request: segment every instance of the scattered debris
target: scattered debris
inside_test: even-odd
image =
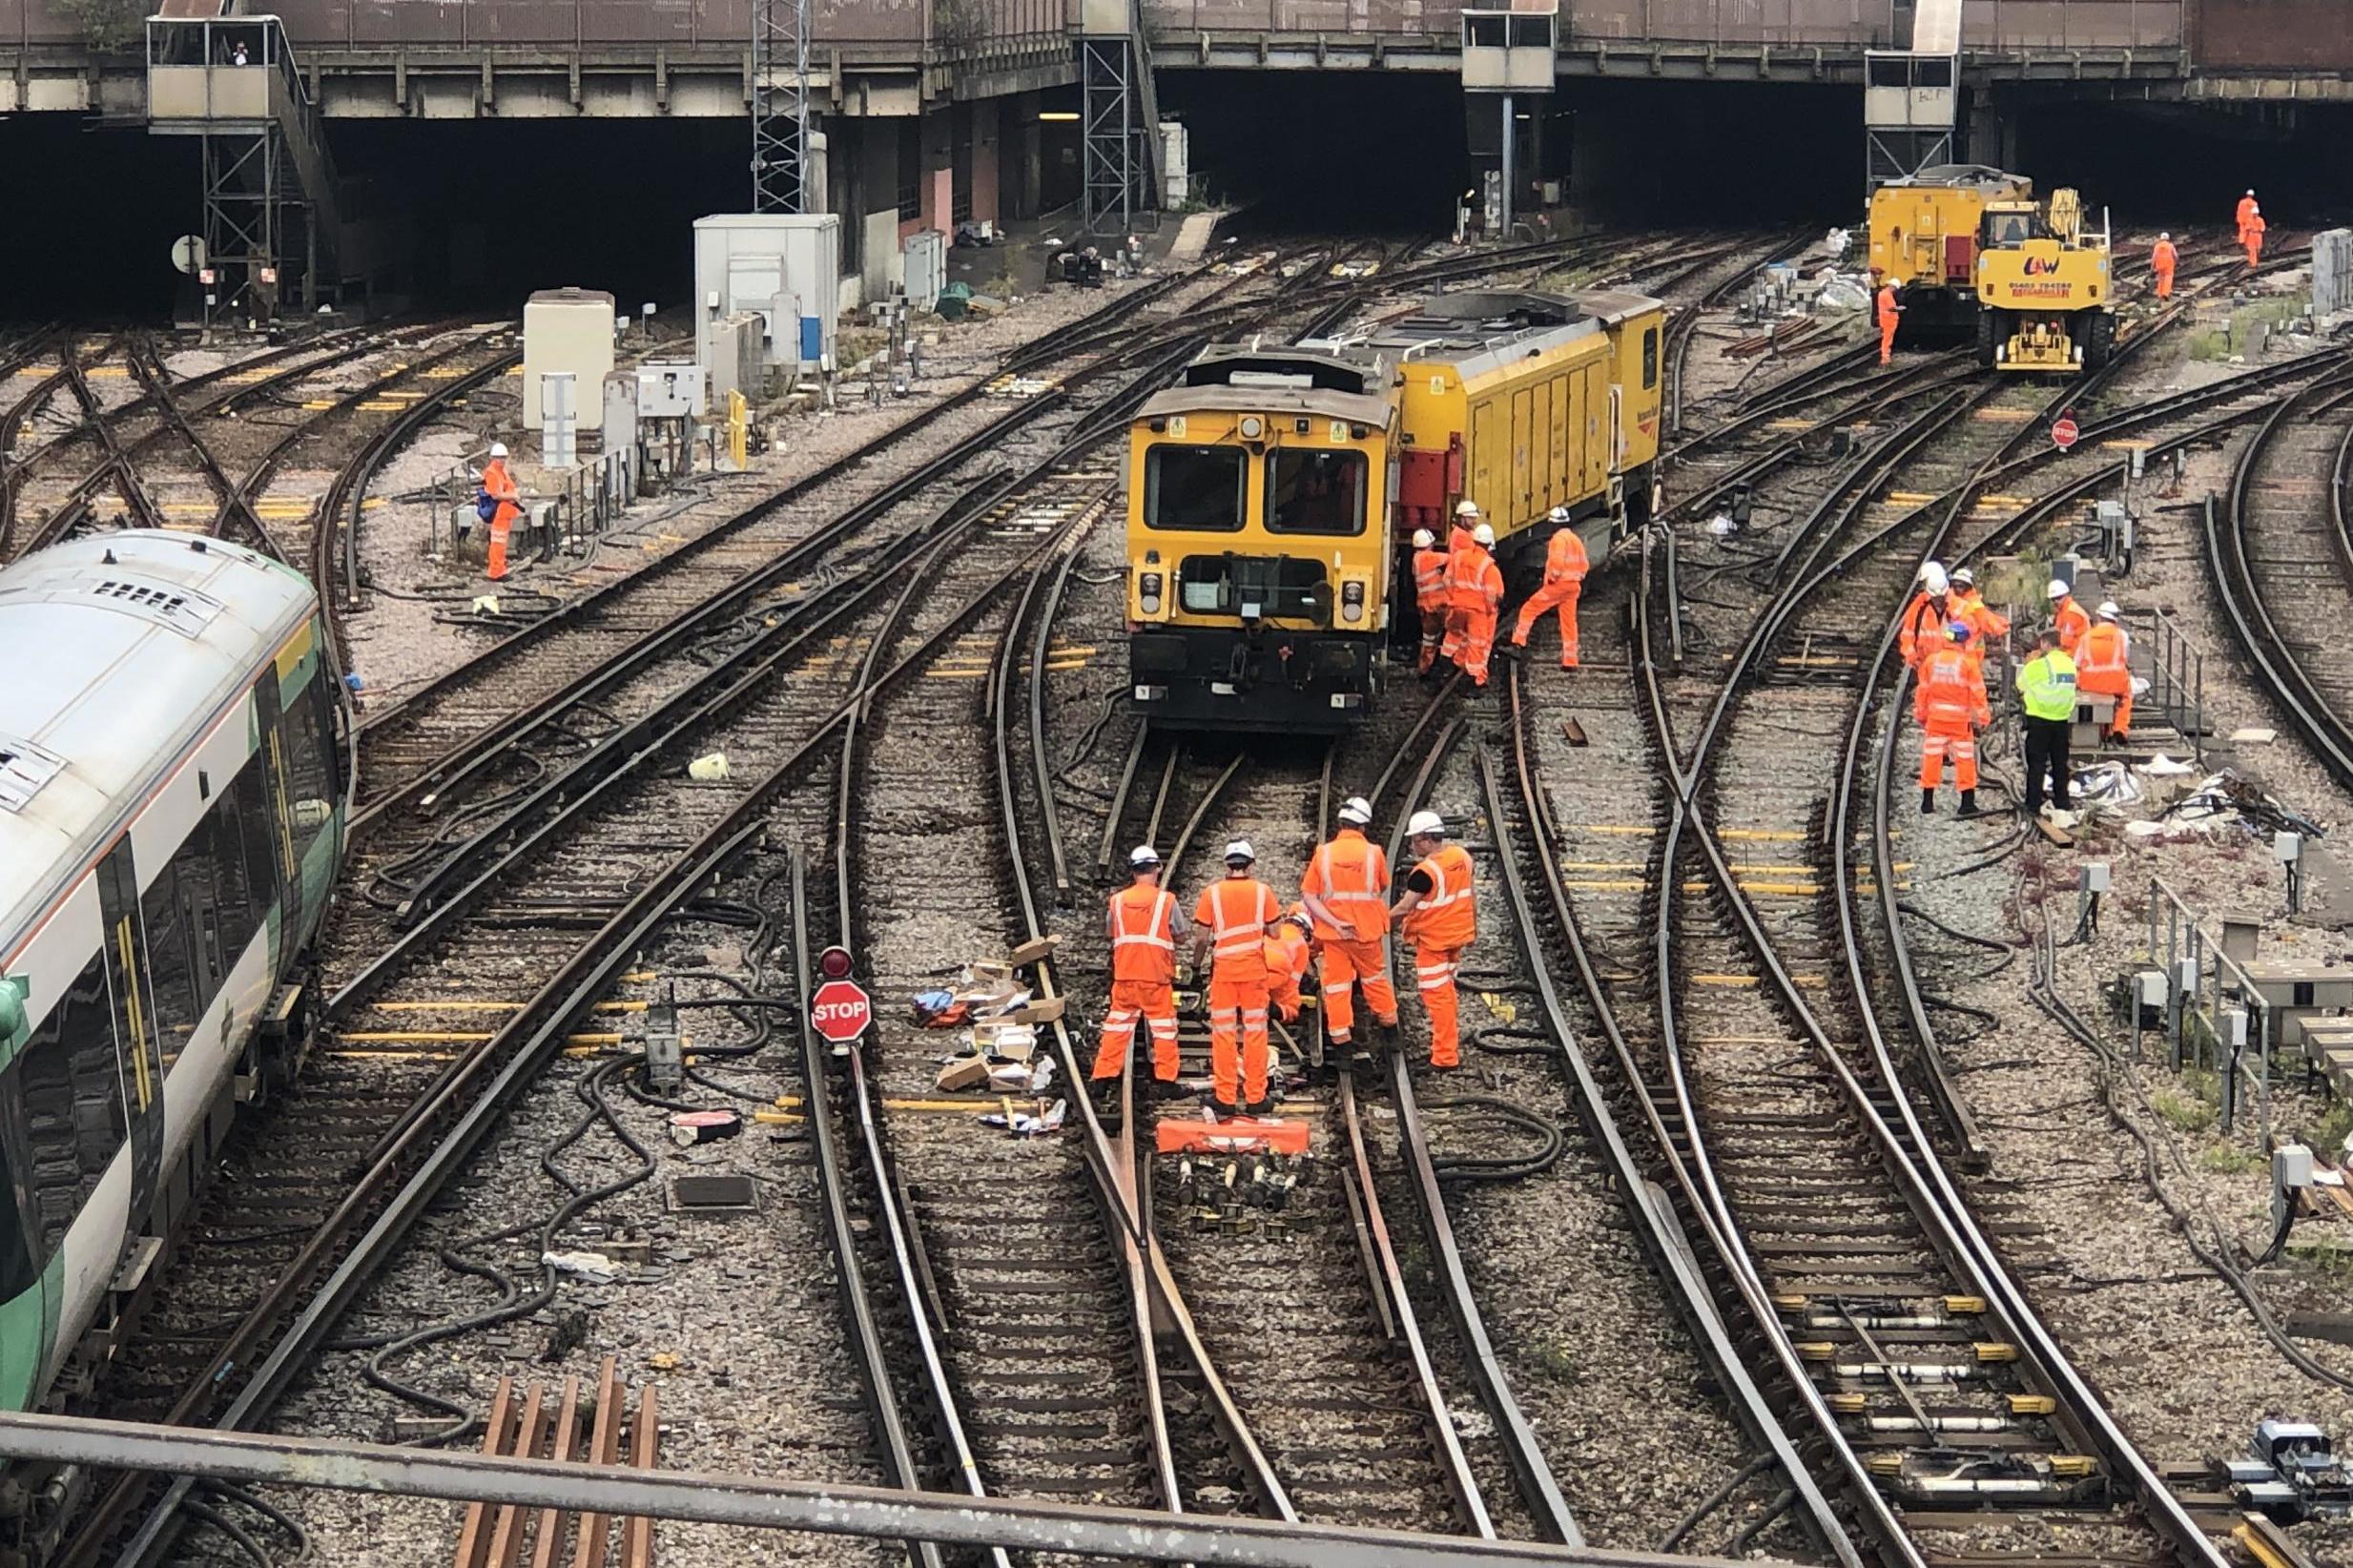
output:
[[[614,1284],[628,1277],[627,1269],[602,1253],[582,1250],[543,1251],[540,1260],[543,1267],[553,1268],[560,1274],[600,1285]]]
[[[692,759],[689,764],[687,772],[690,778],[699,782],[726,781],[732,776],[729,759],[724,753],[714,752]]]
[[[743,1129],[743,1117],[733,1109],[720,1108],[674,1113],[670,1119],[671,1137],[683,1148],[739,1136]]]

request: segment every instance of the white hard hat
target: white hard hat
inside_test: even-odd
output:
[[[1923,564],[1919,576],[1924,583],[1942,574],[1944,569],[1939,562],[1931,560]]]
[[[1482,522],[1475,526],[1472,531],[1472,536],[1475,543],[1482,547],[1492,547],[1496,541],[1493,528]]]
[[[2160,232],[2159,237],[2160,241],[2170,241],[2170,231]]]
[[[2071,590],[2068,584],[2054,577],[2048,584],[2046,593],[2049,599],[2055,600],[2066,597]]]
[[[1930,562],[1923,569],[1922,586],[1930,596],[1940,595],[1948,591],[1950,585],[1943,567],[1938,563]]]
[[[1571,514],[1567,506],[1556,506],[1548,513],[1548,521],[1558,524],[1565,524],[1572,520]]]
[[[1444,836],[1446,832],[1445,822],[1441,815],[1435,811],[1423,810],[1413,815],[1408,823],[1409,836]]]
[[[1153,869],[1161,866],[1162,860],[1155,849],[1147,845],[1142,845],[1132,850],[1128,859],[1130,867],[1136,869]]]
[[[1352,796],[1342,803],[1336,814],[1340,821],[1359,826],[1368,825],[1373,819],[1373,809],[1369,800],[1361,796]]]
[[[1254,862],[1255,858],[1254,849],[1247,838],[1232,840],[1226,846],[1225,858],[1229,862]]]
[[[2119,609],[2112,600],[2100,604],[2097,609],[2097,615],[2104,620],[2117,620],[2120,614]]]
[[[1954,569],[1951,574],[1951,582],[1955,585],[1974,585],[1973,571],[1966,567]]]
[[[1428,528],[1420,528],[1413,533],[1411,542],[1414,548],[1427,548],[1435,546],[1435,536]]]
[[[508,450],[503,443],[493,442],[489,448],[488,455],[492,458],[504,458],[508,456]]]
[[[1474,501],[1465,500],[1457,504],[1455,510],[1455,517],[1476,517],[1479,515],[1479,508]]]
[[[2252,196],[2256,194],[2253,188],[2248,188],[2245,193],[2245,196]]]

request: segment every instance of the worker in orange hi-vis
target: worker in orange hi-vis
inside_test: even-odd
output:
[[[1898,300],[1895,285],[1875,268],[1872,275],[1879,282],[1875,297],[1876,322],[1880,335],[1880,349],[1879,361],[1883,366],[1890,362],[1902,308]]]
[[[1437,813],[1424,810],[1408,820],[1409,845],[1420,858],[1391,912],[1414,944],[1417,987],[1431,1022],[1433,1068],[1454,1068],[1460,1064],[1456,982],[1461,956],[1476,936],[1472,859],[1464,849],[1448,841],[1445,822]]]
[[[1971,627],[1972,632],[1965,650],[1981,672],[1989,646],[2008,636],[2011,622],[1988,606],[1975,586],[1972,569],[1963,567],[1951,572],[1948,608],[1951,619],[1962,621]]]
[[[1483,521],[1473,528],[1471,545],[1449,557],[1448,587],[1452,609],[1464,623],[1462,646],[1455,661],[1479,688],[1487,685],[1504,589],[1502,577],[1491,555],[1496,539],[1493,529]]]
[[[2250,219],[2260,211],[2255,191],[2250,187],[2239,199],[2236,209],[2236,232],[2239,242],[2244,245]]]
[[[2106,601],[2098,607],[2097,619],[2084,633],[2074,652],[2078,693],[2085,695],[2106,694],[2115,697],[2116,706],[2105,733],[2112,737],[2124,736],[2129,730],[2133,705],[2132,678],[2129,666],[2129,638],[2120,624],[2118,606]]]
[[[1301,991],[1313,959],[1311,922],[1302,906],[1295,906],[1279,919],[1265,940],[1265,958],[1269,977],[1269,998],[1276,1016],[1287,1025],[1296,1023],[1308,1000]]]
[[[2248,265],[2252,268],[2260,265],[2264,237],[2267,230],[2267,225],[2259,208],[2249,214],[2242,236],[2242,241]]]
[[[1282,912],[1272,892],[1253,876],[1255,854],[1248,839],[1236,839],[1226,846],[1226,877],[1204,890],[1195,911],[1194,959],[1197,965],[1206,958],[1212,960],[1207,999],[1212,1039],[1212,1075],[1215,1098],[1221,1106],[1255,1114],[1268,1104],[1269,979],[1265,954],[1267,935]]]
[[[1930,561],[1920,569],[1919,588],[1904,610],[1898,629],[1898,651],[1907,669],[1915,669],[1948,620],[1951,586],[1944,567],[1938,562]]]
[[[1947,640],[1930,650],[1919,665],[1914,715],[1923,728],[1921,776],[1923,815],[1934,813],[1934,798],[1948,753],[1951,757],[1956,785],[1961,793],[1960,816],[1974,816],[1977,811],[1974,795],[1977,779],[1976,733],[1991,723],[1991,712],[1981,673],[1961,646],[1971,637],[1971,628],[1957,621],[1947,628]]]
[[[477,509],[486,504],[490,509],[486,576],[493,582],[506,578],[507,550],[512,522],[520,515],[519,489],[507,466],[508,450],[502,443],[492,443],[481,479],[481,495]]]
[[[1459,663],[1468,640],[1469,618],[1467,605],[1456,598],[1452,589],[1452,573],[1455,556],[1472,547],[1475,529],[1480,526],[1480,513],[1476,504],[1466,500],[1457,505],[1447,546],[1448,557],[1445,625],[1439,656],[1451,662]]]
[[[1317,848],[1301,878],[1302,905],[1310,917],[1320,960],[1326,1038],[1338,1049],[1355,1046],[1354,989],[1361,984],[1364,1001],[1379,1030],[1393,1033],[1398,1022],[1397,998],[1389,976],[1389,867],[1383,848],[1365,837],[1373,814],[1369,801],[1354,795],[1340,805],[1334,835]]]
[[[1152,1042],[1153,1076],[1160,1083],[1174,1083],[1179,1074],[1178,1026],[1173,986],[1178,941],[1187,934],[1187,924],[1174,895],[1161,887],[1162,859],[1150,846],[1139,846],[1130,853],[1131,885],[1110,896],[1106,917],[1112,964],[1111,992],[1090,1077],[1095,1080],[1118,1079],[1126,1063],[1139,1019],[1147,1023]]]
[[[2155,282],[2156,297],[2161,300],[2171,298],[2178,258],[2177,249],[2167,232],[2161,234],[2151,254],[2151,265]]]
[[[1446,630],[1449,603],[1447,581],[1448,552],[1436,547],[1435,536],[1429,529],[1416,529],[1412,538],[1414,552],[1412,562],[1420,629],[1419,672],[1427,673],[1434,669]]]
[[[1579,649],[1578,616],[1582,583],[1589,569],[1589,557],[1581,538],[1573,526],[1567,507],[1555,507],[1548,520],[1556,529],[1548,543],[1543,582],[1520,607],[1511,640],[1513,648],[1525,648],[1532,627],[1546,611],[1557,606],[1562,641],[1561,668],[1578,668]]]
[[[2054,625],[2063,650],[2073,658],[2076,656],[2079,644],[2091,626],[2090,616],[2073,598],[2068,584],[2054,577],[2047,586],[2047,596],[2051,602]]]

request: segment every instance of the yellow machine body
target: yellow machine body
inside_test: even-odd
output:
[[[1975,303],[1975,264],[1983,214],[1990,203],[2032,200],[2032,180],[1981,165],[1937,166],[1882,186],[1871,195],[1868,217],[1868,265],[1902,291],[1909,327],[1962,326],[1969,321]]]
[[[1978,342],[1980,361],[2003,371],[2072,373],[2104,364],[2114,338],[2114,294],[2111,252],[2106,233],[2088,229],[2076,192],[2061,189],[2044,205],[2022,201],[1989,204],[1982,217],[1975,273],[1980,317]]]

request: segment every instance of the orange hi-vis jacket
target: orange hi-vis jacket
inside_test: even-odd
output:
[[[1414,551],[1413,559],[1417,607],[1425,615],[1445,609],[1449,602],[1448,578],[1449,556],[1446,550],[1435,547]]]
[[[1220,980],[1264,983],[1268,977],[1265,957],[1266,927],[1279,918],[1281,912],[1271,890],[1253,877],[1229,877],[1204,889],[1194,918],[1213,934],[1213,977]]]
[[[505,459],[492,458],[485,466],[482,476],[483,490],[498,505],[492,522],[510,521],[519,510],[520,492]]]
[[[1473,877],[1473,863],[1467,851],[1457,844],[1446,843],[1421,861],[1418,868],[1429,877],[1434,888],[1404,916],[1404,934],[1418,946],[1455,950],[1469,945],[1476,936]]]
[[[1487,548],[1473,543],[1450,555],[1447,577],[1450,605],[1455,611],[1474,613],[1497,611],[1503,598],[1504,587],[1501,575]]]
[[[2172,274],[2178,266],[2178,249],[2171,241],[2159,240],[2153,248],[2151,261],[2153,272],[2159,274]]]
[[[1108,922],[1112,945],[1113,980],[1164,983],[1174,980],[1176,897],[1165,889],[1136,885],[1114,894],[1109,900]]]
[[[1312,947],[1308,935],[1287,922],[1276,928],[1278,934],[1266,938],[1264,952],[1269,974],[1270,995],[1277,1004],[1288,1010],[1296,1010],[1301,1004],[1300,982],[1312,960]]]
[[[2124,629],[2114,622],[2103,621],[2092,625],[2084,633],[2074,655],[2077,670],[2079,690],[2099,691],[2112,690],[2116,684],[2088,681],[2083,677],[2124,676],[2129,681],[2129,640]]]
[[[1561,526],[1548,543],[1543,583],[1546,588],[1580,586],[1589,570],[1589,556],[1582,540],[1572,526]]]
[[[2236,224],[2237,230],[2242,240],[2252,218],[2257,215],[2258,201],[2253,196],[2242,196],[2236,206]]]
[[[1933,648],[1949,617],[1946,610],[1923,589],[1916,593],[1906,609],[1899,629],[1898,644],[1900,655],[1908,668],[1916,668],[1924,655]]]
[[[1959,648],[1947,644],[1930,651],[1920,663],[1915,699],[1915,718],[1928,729],[1965,735],[1971,726],[1981,728],[1991,723],[1992,716],[1982,673]]]
[[[2062,648],[2072,657],[2075,655],[2078,645],[2091,627],[2091,617],[2070,595],[2062,598],[2054,610],[2054,627]]]
[[[1884,284],[1877,293],[1875,303],[1876,324],[1883,329],[1895,321],[1900,313],[1895,287],[1891,284]]]
[[[2010,622],[1988,605],[1974,588],[1966,590],[1955,589],[1949,604],[1953,617],[1970,625],[1973,630],[1972,645],[1982,647],[1986,642],[2006,636],[2012,628]]]
[[[1387,936],[1389,925],[1387,892],[1391,879],[1385,852],[1352,826],[1342,826],[1331,840],[1319,845],[1301,878],[1301,895],[1318,939],[1378,940]]]

